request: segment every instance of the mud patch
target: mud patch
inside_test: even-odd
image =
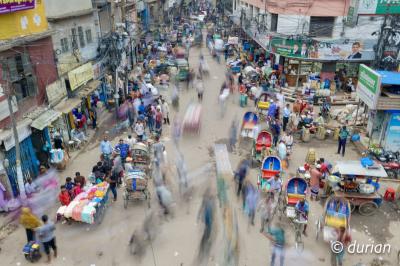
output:
[[[18,225],[13,223],[9,223],[7,224],[1,228],[0,229],[0,242],[5,239],[8,235],[12,234],[18,227]]]

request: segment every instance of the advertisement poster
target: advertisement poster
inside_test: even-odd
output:
[[[385,150],[391,151],[393,152],[400,151],[400,112],[398,112],[392,114],[387,129],[387,134],[385,144]]]
[[[309,59],[329,60],[346,61],[367,61],[374,60],[375,55],[373,48],[374,40],[365,40],[364,42],[356,40],[353,41],[341,39],[330,41],[305,41],[281,38],[279,37],[274,37],[271,42],[271,52],[274,53],[289,57]]]
[[[314,52],[314,46],[307,43],[299,40],[287,39],[278,37],[274,37],[270,42],[271,52],[274,53],[284,56],[300,58],[309,58],[309,57],[313,58],[315,57]]]
[[[0,0],[0,14],[12,13],[13,12],[25,10],[34,9],[35,7],[35,0]]]

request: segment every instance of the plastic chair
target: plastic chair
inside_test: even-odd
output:
[[[395,200],[395,196],[396,192],[394,188],[388,187],[385,192],[384,197],[385,200],[388,201],[393,201]]]

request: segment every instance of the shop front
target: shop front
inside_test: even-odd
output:
[[[270,51],[274,54],[279,54],[281,58],[279,62],[281,70],[286,70],[288,87],[300,86],[309,79],[310,75],[321,83],[326,82],[332,83],[335,90],[345,89],[350,79],[354,85],[354,89],[357,81],[358,65],[362,62],[369,62],[374,59],[373,40],[359,41],[351,41],[342,39],[334,40],[316,40],[308,38],[291,38],[273,37],[270,43]]]
[[[39,169],[39,162],[36,156],[35,150],[34,150],[31,137],[32,132],[30,126],[32,120],[28,119],[24,119],[18,123],[17,128],[20,150],[21,166],[24,179],[32,178],[33,179],[38,175]],[[2,157],[8,160],[8,164],[4,166],[14,195],[15,196],[19,195],[18,185],[16,163],[16,158],[15,139],[13,133],[11,129],[10,129],[0,131],[0,142],[2,149],[3,156]]]
[[[369,146],[372,145],[380,147],[395,152],[400,150],[400,95],[400,73],[386,71],[374,70],[364,65],[360,65],[359,78],[357,89],[357,94],[361,101],[367,105],[369,110],[368,115],[367,133],[369,137]]]

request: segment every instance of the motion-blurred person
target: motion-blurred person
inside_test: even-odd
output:
[[[142,121],[137,121],[135,125],[135,129],[134,129],[138,139],[138,141],[143,141],[144,131],[145,131],[144,124]]]
[[[199,103],[200,101],[201,103],[203,99],[204,89],[204,84],[200,76],[197,79],[196,83],[195,84],[196,89],[198,98]]]
[[[229,149],[232,153],[234,151],[237,141],[238,138],[237,133],[238,135],[238,130],[237,125],[235,120],[234,119],[231,123],[229,134]]]
[[[29,208],[25,207],[24,206],[21,210],[21,214],[19,220],[20,224],[25,228],[27,238],[27,242],[34,241],[35,239],[35,229],[41,226],[41,223],[38,217],[33,214]]]
[[[204,194],[203,197],[202,204],[200,208],[197,220],[201,219],[204,223],[204,229],[200,244],[199,253],[199,257],[200,259],[209,257],[208,256],[209,250],[210,250],[211,238],[211,233],[213,228],[215,216],[214,201],[213,197],[212,197],[210,189],[208,188]]]
[[[282,225],[279,221],[276,226],[276,227],[272,228],[268,228],[268,231],[262,233],[270,240],[271,240],[273,246],[272,249],[271,261],[270,266],[274,266],[275,264],[276,257],[279,257],[280,264],[278,265],[283,266],[284,264],[284,248],[286,243],[285,238],[285,233]]]
[[[28,197],[37,192],[38,191],[38,187],[33,183],[31,178],[28,178],[27,181],[24,186],[25,186],[25,190],[26,194]]]
[[[282,140],[280,140],[278,146],[278,155],[281,160],[286,160],[287,158],[287,148],[285,142]]]
[[[157,185],[156,192],[158,197],[159,203],[163,210],[163,214],[166,216],[170,214],[171,212],[170,208],[172,203],[172,196],[171,192],[167,189],[165,185],[159,185],[158,187]]]
[[[162,113],[164,121],[164,124],[166,124],[170,125],[169,112],[169,106],[167,102],[163,99],[162,100]]]
[[[241,192],[242,192],[243,184],[248,172],[248,164],[247,160],[243,160],[240,164],[235,174],[236,181],[238,185],[237,193],[237,197],[239,197]]]
[[[275,119],[274,118],[271,122],[270,127],[273,138],[273,146],[275,147],[277,146],[281,131],[280,124],[279,126],[279,121]]]
[[[265,224],[266,226],[270,221],[272,215],[273,205],[273,197],[271,197],[270,195],[263,199],[259,202],[258,208],[257,206],[257,211],[260,212],[260,218],[261,222],[260,233],[264,232],[265,228]]]
[[[247,186],[246,193],[246,211],[249,217],[249,224],[254,225],[255,213],[259,196],[258,192],[254,186],[249,182],[249,185]]]

